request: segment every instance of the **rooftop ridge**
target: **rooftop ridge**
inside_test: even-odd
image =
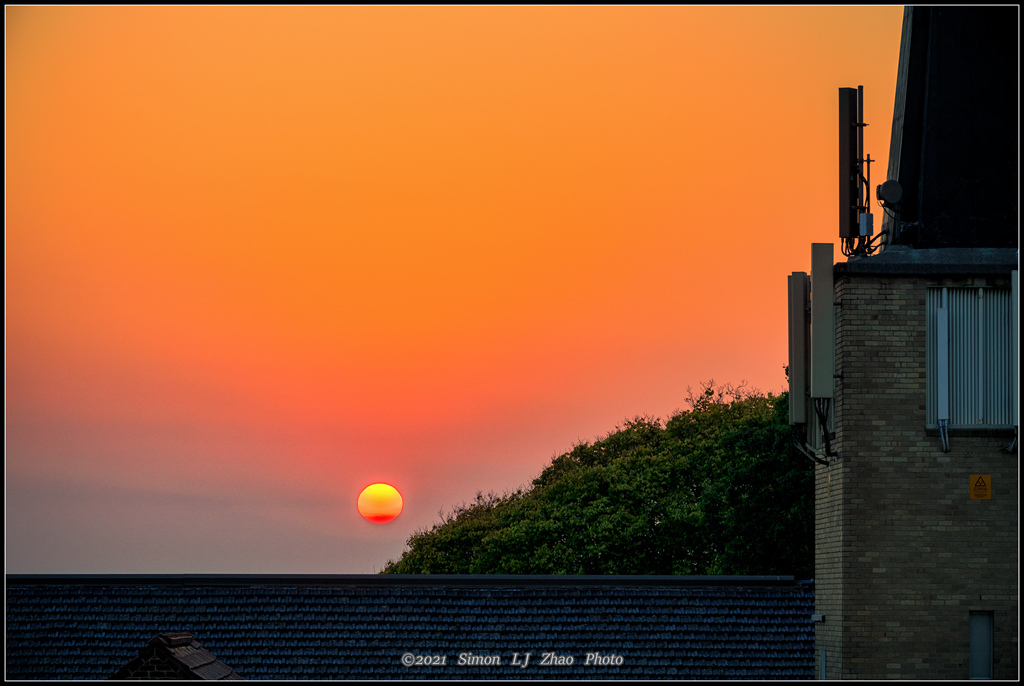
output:
[[[627,586],[790,585],[809,583],[786,575],[722,575],[704,576],[664,575],[541,575],[381,574],[6,574],[6,584],[11,585],[143,585],[222,586],[415,586],[419,585],[492,587],[511,586]]]

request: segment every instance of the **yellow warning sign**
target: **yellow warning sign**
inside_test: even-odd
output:
[[[991,475],[970,475],[970,499],[991,499]]]

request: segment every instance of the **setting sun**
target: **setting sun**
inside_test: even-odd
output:
[[[6,6],[6,557],[9,573],[166,572],[369,573],[402,554],[409,536],[479,491],[499,493],[532,483],[555,455],[608,433],[627,417],[669,417],[704,380],[781,393],[788,352],[786,274],[807,269],[810,243],[837,240],[837,88],[864,85],[864,151],[872,156],[872,183],[885,181],[904,11],[902,6],[426,6],[278,6]],[[382,512],[364,486],[400,482],[410,504]],[[152,532],[185,512],[205,522],[201,544],[188,526]],[[359,526],[351,510],[353,492],[369,522],[404,521],[391,529]],[[224,484],[252,507],[224,507]]]
[[[368,486],[360,493],[357,503],[358,510],[364,518],[373,523],[383,524],[392,521],[401,514],[403,507],[403,499],[398,490],[389,484],[376,483]]]

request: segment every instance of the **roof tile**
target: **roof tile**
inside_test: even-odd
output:
[[[304,577],[297,579],[190,576],[186,578],[64,578],[59,584],[42,577],[7,578],[8,678],[105,678],[124,663],[142,641],[170,625],[193,630],[225,662],[251,678],[288,678],[306,674],[319,678],[557,678],[639,678],[661,674],[686,679],[712,674],[716,678],[808,678],[813,676],[813,587],[785,581],[745,583],[736,581],[638,577],[587,578],[487,577]],[[501,666],[457,667],[457,653],[469,650],[503,655]],[[402,667],[399,657],[405,652],[446,655],[444,668]],[[595,649],[624,656],[622,666],[583,667],[585,652]],[[531,669],[546,649],[577,656],[573,666]],[[533,653],[530,670],[509,665],[513,651]],[[85,646],[89,654],[71,652]]]

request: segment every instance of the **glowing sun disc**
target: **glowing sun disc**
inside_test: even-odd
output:
[[[387,523],[398,517],[403,508],[403,500],[401,495],[395,487],[384,483],[374,483],[363,489],[358,498],[357,507],[361,515],[370,522],[381,524]]]

